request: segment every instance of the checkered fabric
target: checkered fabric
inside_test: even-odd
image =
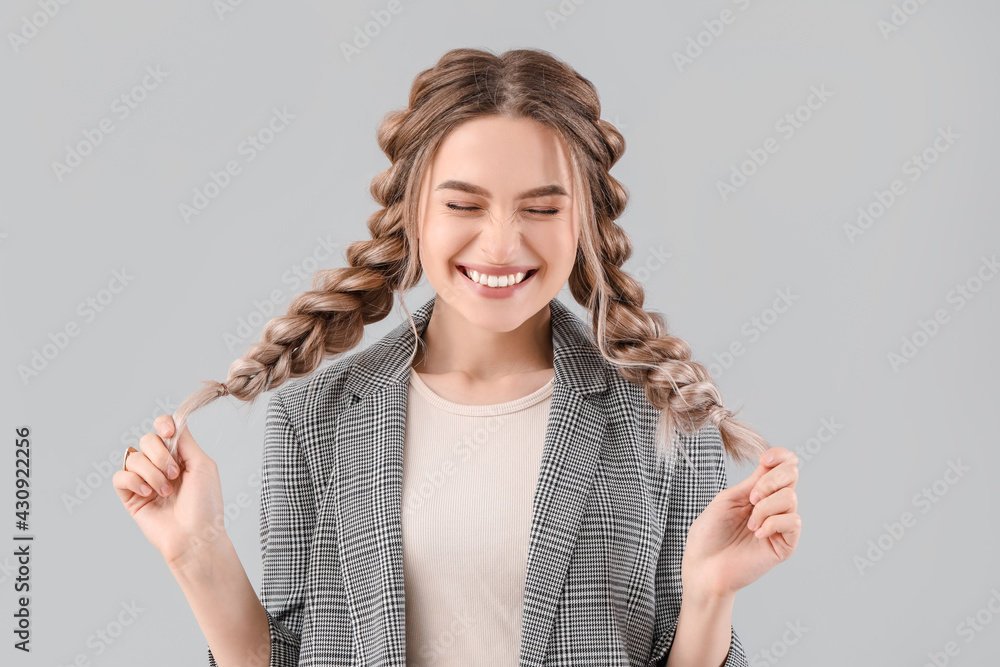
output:
[[[625,380],[601,356],[584,322],[555,298],[550,303],[554,356],[554,384],[541,466],[534,497],[522,616],[520,667],[664,665],[672,644],[681,602],[681,564],[689,526],[727,482],[724,452],[719,430],[711,424],[680,439],[686,453],[657,464],[653,453],[657,412],[639,387]],[[268,406],[261,492],[262,602],[267,612],[271,642],[270,666],[401,666],[405,664],[404,596],[401,521],[402,464],[410,358],[416,338],[405,320],[384,338],[327,366],[301,382],[285,384],[272,395]],[[725,667],[748,667],[748,660],[734,629]],[[412,315],[421,336],[436,301],[433,297]],[[483,647],[483,664],[491,664],[489,647]],[[217,667],[209,649],[209,665]]]

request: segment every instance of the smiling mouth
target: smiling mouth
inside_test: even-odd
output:
[[[533,268],[524,273],[523,277],[519,282],[509,283],[503,287],[498,285],[490,289],[504,289],[522,284],[528,281],[538,270]],[[457,270],[469,281],[481,286],[490,288],[490,286],[479,281],[473,280],[468,271],[470,270],[461,265],[456,265]]]

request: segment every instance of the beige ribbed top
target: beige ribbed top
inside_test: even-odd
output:
[[[452,402],[433,392],[411,367],[406,418],[402,493],[402,517],[407,665],[518,664],[522,607],[533,500],[539,473],[554,380],[520,399],[492,405],[466,405]]]

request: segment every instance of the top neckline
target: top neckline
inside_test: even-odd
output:
[[[410,373],[410,386],[414,387],[429,403],[443,410],[456,414],[472,416],[489,416],[512,413],[527,408],[540,402],[552,394],[554,387],[554,377],[538,389],[522,397],[506,402],[483,405],[471,405],[458,403],[448,400],[436,393],[429,387],[415,370],[411,366]]]

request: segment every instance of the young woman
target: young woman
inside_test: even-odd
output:
[[[797,457],[786,448],[772,446],[723,407],[718,390],[685,342],[667,333],[662,315],[645,311],[642,285],[620,268],[632,252],[628,236],[615,222],[626,206],[627,190],[608,173],[625,149],[621,134],[603,119],[592,83],[545,51],[455,49],[417,76],[406,109],[386,115],[377,137],[392,166],[373,180],[370,192],[383,207],[368,220],[372,240],[354,242],[346,252],[349,267],[319,271],[310,291],[296,296],[285,315],[267,323],[260,342],[231,366],[226,383],[209,382],[130,450],[113,483],[126,508],[172,569],[209,643],[209,663],[230,666],[462,664],[747,665],[746,654],[731,623],[735,594],[794,552],[802,525],[796,507]],[[263,460],[261,515],[263,582],[259,600],[223,527],[223,505],[217,468],[184,426],[189,412],[227,394],[249,401],[304,374],[309,380],[284,386],[270,397]],[[362,338],[364,325],[382,320],[425,273],[436,295],[380,341],[313,373],[328,356],[350,351]],[[761,456],[753,475],[726,489],[725,454],[743,462]],[[592,323],[587,327],[556,297],[566,282]]]

